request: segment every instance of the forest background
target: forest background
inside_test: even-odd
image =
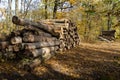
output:
[[[81,40],[86,41],[94,41],[98,40],[98,36],[100,35],[103,30],[116,30],[115,37],[116,39],[120,39],[120,0],[0,0],[0,37],[4,37],[2,36],[7,35],[12,31],[22,29],[23,27],[12,24],[12,16],[16,15],[19,17],[24,18],[35,21],[38,21],[42,19],[56,19],[67,18],[74,22],[77,25],[79,34],[80,34]]]

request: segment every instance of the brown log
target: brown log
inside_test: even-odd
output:
[[[22,43],[22,38],[19,36],[11,38],[11,42],[10,40],[11,44],[17,44]]]
[[[59,51],[65,51],[66,50],[65,45],[66,47],[65,40],[60,40]]]
[[[6,52],[12,52],[13,50],[13,46],[12,45],[8,45],[6,48]]]
[[[18,52],[18,51],[22,50],[22,48],[20,44],[15,44],[17,45],[13,45],[13,50],[14,52]]]
[[[47,42],[43,42],[31,43],[25,43],[24,47],[26,50],[37,49],[44,47],[46,47],[57,46],[61,43],[58,41],[51,41]]]
[[[6,48],[6,52],[14,52],[12,51],[17,52],[21,50],[21,46],[18,44],[14,45],[8,45]]]
[[[33,49],[28,51],[27,49],[24,54],[24,55],[33,57],[36,58],[34,57],[45,56],[43,55],[48,54],[53,51],[55,51],[59,48],[56,46],[52,47],[46,47],[39,49]]]
[[[42,41],[44,42],[47,41],[45,42],[52,41],[58,40],[54,37],[49,37],[41,36],[31,35],[27,35],[29,36],[24,36],[23,39],[24,42],[42,42]]]
[[[26,26],[30,25],[35,27],[36,28],[40,29],[51,34],[53,36],[59,37],[59,33],[55,32],[54,30],[54,26],[50,26],[43,23],[38,22],[40,23],[37,22],[33,22],[29,20],[21,19],[20,20],[17,16],[13,16],[12,21],[13,23],[17,25]]]

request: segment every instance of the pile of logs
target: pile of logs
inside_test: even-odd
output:
[[[108,30],[110,31],[102,31],[101,35],[99,35],[99,39],[100,39],[107,42],[114,41],[115,39],[115,32],[117,31],[113,30]]]
[[[36,65],[36,61],[37,63],[40,62],[42,60],[47,60],[57,51],[64,51],[72,48],[80,44],[80,40],[79,36],[77,32],[77,28],[76,25],[69,20],[67,19],[52,19],[42,20],[38,22],[31,21],[26,19],[20,19],[16,16],[13,16],[12,21],[13,23],[17,25],[24,26],[24,29],[11,32],[11,33],[6,39],[6,40],[0,42],[0,49],[4,52],[9,52],[16,53],[16,55],[23,55],[28,58],[32,58],[32,63],[34,63],[30,66],[32,66]]]

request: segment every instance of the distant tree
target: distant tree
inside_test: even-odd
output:
[[[57,10],[60,0],[55,0],[54,3],[53,15],[53,19],[58,18],[56,16]]]
[[[19,10],[18,9],[19,4],[18,1],[20,0],[15,0],[15,15],[18,15]]]
[[[49,18],[48,17],[47,11],[48,3],[47,5],[48,0],[45,0],[45,19]]]

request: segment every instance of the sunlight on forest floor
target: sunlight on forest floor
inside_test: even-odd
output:
[[[23,70],[21,70],[14,66],[16,64],[11,63],[7,64],[8,63],[1,63],[0,66],[0,78],[1,80],[4,78],[9,80],[8,78],[15,80],[16,76],[15,78],[16,74],[18,77],[19,75],[18,80],[26,79],[27,80],[50,79],[61,80],[68,80],[72,79],[81,80],[119,80],[120,78],[120,43],[116,42],[108,43],[102,42],[98,42],[100,43],[81,43],[81,45],[75,48],[65,52],[58,54],[49,60],[37,67],[30,73],[27,72]],[[7,78],[6,76],[7,74]]]

